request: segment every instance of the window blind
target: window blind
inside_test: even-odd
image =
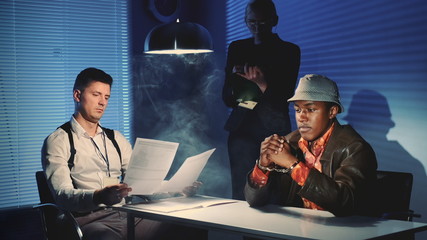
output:
[[[337,116],[341,124],[351,124],[372,146],[376,153],[379,169],[392,171],[411,172],[414,176],[411,204],[411,208],[422,215],[422,221],[427,221],[427,211],[424,206],[427,199],[427,179],[426,174],[427,158],[423,150],[427,147],[424,140],[427,129],[426,122],[427,114],[427,80],[427,18],[427,4],[423,0],[405,1],[382,0],[372,1],[346,1],[290,0],[284,1],[274,0],[279,18],[278,26],[273,29],[283,39],[300,45],[302,55],[299,76],[311,73],[323,74],[337,82],[345,112]],[[246,5],[247,1],[228,0],[227,31],[227,44],[236,39],[241,38],[241,32],[236,30],[235,25],[243,26],[244,10],[232,11]],[[290,115],[295,129],[294,112],[291,107]]]
[[[86,67],[94,67],[102,69],[113,77],[112,95],[106,112],[101,122],[103,126],[119,130],[129,139],[131,138],[131,90],[129,76],[127,1],[117,0],[101,0],[97,1],[75,0],[47,1],[27,0],[1,0],[0,5],[0,131],[0,208],[18,207],[39,202],[34,172],[41,169],[40,152],[44,139],[60,125],[69,120],[74,110],[72,95],[72,88],[77,74]]]
[[[228,0],[226,6],[226,30],[225,28],[226,36],[226,48],[227,50],[230,43],[235,40],[251,37],[251,35],[244,21],[246,5],[247,5],[246,1],[238,1]]]

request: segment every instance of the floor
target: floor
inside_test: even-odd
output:
[[[16,209],[2,210],[0,212],[0,239],[9,240],[9,239],[18,240],[40,240],[44,239],[43,234],[41,230],[41,220],[38,211],[34,209],[30,206]]]

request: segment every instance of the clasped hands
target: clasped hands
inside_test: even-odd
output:
[[[276,134],[273,134],[265,139],[261,144],[260,151],[260,156],[259,163],[261,166],[268,167],[281,166],[279,167],[287,168],[291,167],[298,159],[292,154],[290,145],[285,138]]]

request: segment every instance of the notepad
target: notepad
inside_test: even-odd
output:
[[[192,197],[182,197],[168,198],[150,202],[145,203],[141,203],[133,205],[127,205],[130,207],[134,208],[167,213],[185,210],[200,208],[210,207],[218,205],[228,204],[238,202],[238,200],[218,198],[214,197],[206,196],[194,196]]]

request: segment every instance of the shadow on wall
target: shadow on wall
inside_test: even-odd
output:
[[[414,178],[411,201],[411,209],[426,218],[427,212],[424,206],[427,201],[427,178],[423,164],[415,158],[400,145],[398,141],[391,141],[387,139],[387,135],[390,129],[395,127],[387,99],[381,94],[375,91],[369,90],[361,90],[354,95],[347,114],[343,119],[351,125],[371,144],[375,151],[377,158],[379,170],[383,170],[403,172],[408,172],[412,173]]]
[[[212,148],[217,148],[209,160],[199,179],[204,183],[199,193],[216,196],[223,197],[230,197],[230,177],[226,144],[226,133],[223,127],[227,114],[227,110],[221,100],[221,91],[223,78],[223,72],[215,68],[212,54],[185,54],[183,55],[144,55],[136,57],[133,62],[136,64],[135,69],[133,89],[134,97],[134,132],[136,137],[148,138],[176,142],[180,144],[173,164],[167,178],[173,175],[187,157],[198,154]]]

